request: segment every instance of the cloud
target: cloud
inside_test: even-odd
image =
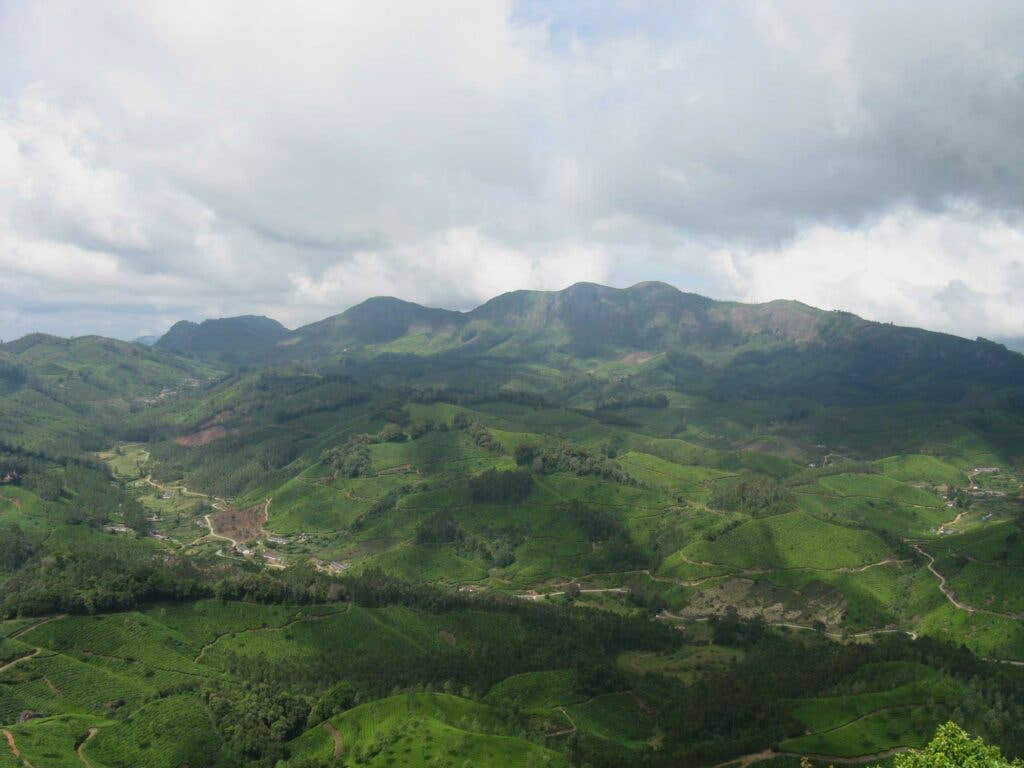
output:
[[[391,251],[361,251],[329,268],[319,277],[300,272],[289,276],[293,286],[292,303],[303,307],[315,306],[326,312],[331,307],[346,306],[373,295],[397,295],[429,304],[439,284],[444,285],[450,308],[470,309],[482,300],[519,286],[529,286],[544,290],[558,290],[579,281],[603,282],[609,279],[609,255],[597,248],[555,243],[530,251],[512,249],[484,237],[474,229],[459,228],[446,231],[430,242]]]
[[[560,287],[580,279],[626,284],[654,277],[730,299],[790,298],[968,334],[1020,335],[1024,327],[1012,290],[1019,289],[1024,177],[1024,9],[1000,2],[897,3],[776,2],[602,6],[599,12],[584,4],[457,0],[436,4],[181,2],[97,2],[88,4],[11,2],[0,5],[0,268],[0,337],[41,329],[67,334],[96,331],[124,336],[162,330],[175,319],[262,311],[293,325],[314,320],[373,294],[393,294],[438,305],[466,307],[507,289]]]
[[[745,300],[758,302],[786,296],[829,309],[842,308],[869,318],[966,334],[1015,335],[1024,324],[1024,230],[971,204],[958,204],[943,212],[929,215],[912,209],[896,210],[860,228],[811,227],[780,248],[768,250],[747,249],[717,250],[708,256],[719,272],[722,287]]]

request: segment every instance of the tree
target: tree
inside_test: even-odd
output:
[[[146,509],[136,499],[131,499],[124,505],[125,507],[122,513],[124,524],[133,530],[139,536],[146,536],[151,532],[152,526]]]
[[[402,430],[400,426],[396,423],[391,422],[386,424],[381,430],[378,436],[381,442],[403,442],[408,438]]]
[[[0,523],[0,570],[13,570],[21,566],[32,555],[32,547],[21,528],[14,522]]]
[[[957,723],[949,722],[940,727],[931,743],[921,750],[915,750],[898,755],[894,762],[895,768],[1006,768],[1024,766],[1019,759],[1011,761],[1004,758],[997,747],[986,744],[981,738],[971,738]]]
[[[534,458],[537,454],[537,447],[529,444],[522,443],[517,445],[514,451],[514,458],[518,466],[523,466],[532,464]]]

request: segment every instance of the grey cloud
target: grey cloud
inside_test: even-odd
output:
[[[132,336],[174,317],[264,310],[292,324],[312,320],[380,290],[453,306],[485,298],[484,291],[528,287],[482,276],[465,280],[467,268],[550,288],[574,274],[623,284],[656,277],[724,297],[765,298],[751,283],[769,260],[792,247],[807,265],[807,232],[832,226],[855,254],[849,232],[870,233],[872,258],[887,246],[928,272],[923,224],[892,240],[876,224],[897,209],[939,223],[953,236],[946,212],[966,204],[981,212],[964,218],[975,260],[948,271],[969,291],[955,298],[980,311],[961,314],[930,285],[904,287],[892,317],[970,332],[1018,327],[1001,290],[972,277],[981,258],[1007,269],[1018,245],[1008,233],[986,253],[984,232],[997,218],[1017,233],[1024,202],[1024,8],[1001,2],[624,4],[598,14],[577,3],[456,2],[380,9],[364,2],[255,7],[226,2],[45,4],[12,1],[0,8],[0,251],[0,266],[12,276],[0,295],[14,309],[0,316],[0,336],[28,330],[86,328]],[[812,276],[790,290],[811,302],[834,302],[832,283]],[[883,312],[885,294],[873,283],[854,307]],[[100,301],[133,307],[105,322]],[[26,299],[25,286],[65,302]]]

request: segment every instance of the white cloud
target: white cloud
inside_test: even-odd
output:
[[[392,294],[433,304],[464,307],[507,289],[560,287],[580,279],[626,284],[660,276],[689,289],[751,299],[787,297],[965,333],[1024,334],[1012,289],[1020,287],[1024,89],[1024,8],[997,2],[898,3],[779,2],[608,6],[595,13],[584,4],[462,0],[431,4],[322,3],[258,4],[240,1],[33,3],[0,4],[0,302],[0,337],[41,329],[68,334],[94,330],[124,335],[161,330],[173,319],[261,311],[295,325],[333,313],[371,294]]]
[[[579,281],[603,282],[608,279],[611,259],[599,248],[555,243],[530,252],[505,247],[484,237],[475,229],[459,228],[446,231],[430,242],[386,252],[362,251],[331,266],[319,277],[299,272],[290,275],[294,303],[308,308],[312,305],[324,313],[332,307],[346,306],[373,295],[397,295],[413,300],[430,303],[439,283],[443,285],[451,307],[467,309],[518,285],[550,290],[560,289]]]
[[[1024,325],[1024,227],[968,204],[958,204],[941,213],[928,214],[910,209],[896,210],[860,228],[842,228],[820,225],[803,231],[784,247],[768,250],[721,250],[711,254],[726,285],[745,300],[759,302],[787,296],[822,308],[850,310],[869,318],[966,334],[1015,335]]]

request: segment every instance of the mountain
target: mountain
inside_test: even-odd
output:
[[[387,351],[389,345],[401,340],[412,346],[417,340],[423,344],[421,351],[445,349],[458,339],[457,332],[466,324],[467,315],[461,312],[427,307],[392,297],[373,297],[341,313],[297,329],[276,342],[278,358],[290,360],[319,360],[331,356],[335,357],[358,350],[372,354],[372,350]]]
[[[646,282],[622,289],[582,282],[559,291],[514,291],[498,296],[468,312],[432,308],[390,297],[373,297],[337,315],[291,331],[267,318],[244,317],[176,324],[155,346],[220,364],[253,365],[297,363],[323,368],[337,363],[389,366],[398,358],[417,358],[417,367],[405,366],[401,374],[435,382],[459,367],[487,360],[495,367],[529,361],[572,375],[582,374],[600,364],[625,363],[633,374],[669,378],[676,384],[699,392],[748,397],[806,396],[821,402],[869,402],[892,398],[955,401],[971,393],[1001,391],[1024,379],[1024,360],[995,343],[869,321],[845,312],[820,310],[795,301],[775,301],[759,304],[717,301],[658,282]]]
[[[296,330],[285,343],[290,359],[301,357],[306,350],[360,352],[371,355],[386,352],[414,351],[422,355],[471,347],[476,352],[506,357],[567,353],[579,357],[599,357],[640,350],[661,351],[675,347],[710,351],[752,340],[805,343],[811,340],[829,314],[795,302],[776,302],[760,305],[719,302],[660,283],[649,282],[622,289],[581,282],[560,291],[515,291],[503,294],[468,312],[434,309],[393,298],[374,298],[333,317]]]
[[[558,292],[516,291],[492,299],[469,314],[470,321],[481,326],[507,330],[536,346],[554,345],[580,356],[597,356],[617,351],[686,348],[712,349],[741,343],[745,340],[760,336],[802,344],[810,339],[825,313],[795,302],[776,302],[760,305],[719,302],[691,293],[685,293],[664,283],[646,282],[622,290],[589,283],[580,283]]]
[[[206,320],[199,324],[188,321],[179,321],[153,345],[159,349],[227,364],[244,364],[262,361],[272,352],[275,343],[287,334],[288,330],[278,321],[262,316],[246,316]]]
[[[143,335],[145,336],[140,336],[133,339],[133,342],[145,346],[152,346],[159,340],[160,336],[154,335]]]

